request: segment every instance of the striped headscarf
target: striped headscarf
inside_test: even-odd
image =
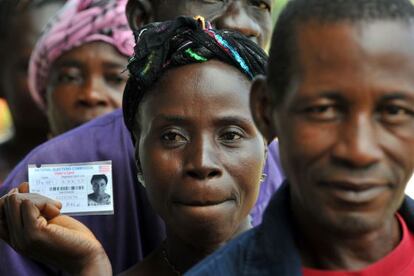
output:
[[[259,46],[240,33],[224,30],[216,30],[212,28],[210,23],[201,17],[192,18],[188,17],[180,17],[175,20],[149,24],[134,33],[137,43],[134,50],[134,55],[130,60],[128,67],[130,74],[123,96],[123,110],[125,123],[128,129],[132,132],[138,107],[145,94],[149,89],[162,75],[166,70],[176,67],[194,63],[199,63],[214,59],[226,63],[239,69],[248,79],[252,80],[255,76],[266,73],[267,54]]]
[[[48,75],[51,67],[56,60],[65,53],[88,42],[100,41],[105,42],[113,46],[122,54],[126,56],[131,56],[133,52],[134,41],[132,32],[129,28],[125,14],[125,8],[127,0],[69,0],[54,18],[49,22],[37,43],[32,54],[29,65],[29,88],[32,96],[37,104],[43,109],[46,105],[45,98]]]

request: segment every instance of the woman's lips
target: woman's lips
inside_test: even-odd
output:
[[[193,200],[195,199],[187,200],[179,200],[173,201],[174,204],[192,207],[205,207],[219,205],[225,203],[229,201],[234,201],[234,199],[228,198],[230,199],[226,199],[206,200]]]

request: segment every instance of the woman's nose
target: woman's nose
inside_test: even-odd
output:
[[[185,172],[186,176],[187,176],[201,180],[204,180],[212,178],[219,177],[222,175],[222,169],[220,165],[219,166],[218,153],[214,151],[214,146],[207,138],[200,142],[193,141],[192,145],[188,151],[188,155],[186,167]]]
[[[79,103],[83,105],[92,107],[95,106],[105,106],[109,105],[110,101],[109,100],[108,93],[107,89],[100,78],[96,77],[91,79],[81,88],[81,92],[78,96]]]

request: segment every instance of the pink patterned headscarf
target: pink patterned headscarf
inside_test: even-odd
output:
[[[69,0],[49,23],[37,43],[32,53],[29,65],[29,88],[32,96],[38,105],[44,109],[46,106],[45,98],[47,81],[50,69],[53,63],[61,56],[72,49],[89,42],[100,41],[105,42],[113,46],[122,54],[129,57],[133,54],[133,48],[135,44],[132,32],[129,28],[126,17],[125,10],[127,0]]]

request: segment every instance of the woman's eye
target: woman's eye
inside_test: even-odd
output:
[[[127,80],[122,76],[118,74],[114,74],[110,75],[107,75],[106,78],[108,82],[114,85],[121,85],[125,84]]]
[[[237,131],[229,131],[224,133],[220,136],[220,140],[224,142],[236,142],[242,139],[244,135]]]
[[[202,0],[202,2],[209,4],[223,3],[226,1],[224,0]]]
[[[57,82],[60,84],[77,84],[81,83],[83,79],[81,73],[76,70],[67,70],[60,72],[57,77]]]
[[[172,144],[177,143],[185,143],[187,140],[184,136],[178,133],[174,132],[167,132],[169,133],[165,133],[161,136],[161,140],[166,143]]]

